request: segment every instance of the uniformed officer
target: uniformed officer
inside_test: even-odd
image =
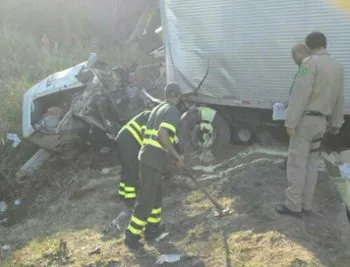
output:
[[[134,206],[138,188],[139,186],[139,168],[138,155],[143,139],[143,133],[146,126],[147,121],[149,117],[150,111],[144,111],[133,118],[125,125],[122,128],[118,133],[116,140],[119,158],[122,167],[121,176],[118,193],[119,197],[124,201],[127,207],[131,208]]]
[[[276,213],[301,217],[302,213],[309,216],[311,213],[314,190],[317,182],[318,170],[319,153],[322,137],[324,136],[327,126],[327,118],[332,133],[337,134],[341,128],[344,118],[343,108],[344,104],[344,92],[343,88],[344,78],[344,71],[342,66],[325,51],[327,44],[326,38],[321,32],[312,32],[306,37],[305,42],[307,46],[311,49],[312,55],[309,59],[304,61],[301,65],[292,90],[285,127],[290,137],[289,151],[287,167],[287,171],[288,187],[285,192],[286,198],[285,203],[277,206]]]
[[[296,77],[297,77],[300,67],[302,63],[308,60],[311,55],[311,51],[310,50],[305,43],[299,43],[295,45],[294,45],[291,50],[292,54],[292,57],[294,61],[299,67],[297,72],[294,77],[293,82],[290,88],[289,95],[290,97],[292,89],[294,86]],[[286,158],[280,167],[285,170],[287,167],[287,159],[289,158]],[[285,103],[286,108],[288,107],[288,103],[289,102]]]
[[[130,248],[136,249],[143,245],[138,241],[145,227],[145,237],[146,241],[151,241],[160,235],[165,230],[160,226],[162,209],[161,207],[162,191],[162,178],[166,170],[168,153],[174,159],[178,160],[178,167],[184,167],[184,157],[180,156],[173,145],[177,139],[176,134],[177,128],[180,122],[180,114],[176,106],[179,101],[181,94],[179,86],[174,83],[166,85],[165,92],[166,101],[153,109],[148,120],[144,134],[143,144],[139,152],[141,181],[140,192],[138,196],[130,222],[127,229],[124,243]]]

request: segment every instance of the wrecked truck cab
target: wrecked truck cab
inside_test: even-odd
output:
[[[87,63],[87,61],[62,71],[56,72],[33,86],[27,91],[25,93],[23,98],[22,119],[22,133],[24,138],[27,138],[38,146],[51,151],[59,153],[63,153],[61,145],[65,138],[69,140],[73,137],[68,135],[67,137],[62,139],[62,133],[56,133],[55,130],[63,116],[67,113],[70,107],[73,96],[83,92],[85,85],[75,77]],[[80,125],[75,125],[79,128],[82,127],[81,123]]]
[[[51,157],[58,156],[65,159],[73,159],[88,146],[97,151],[112,151],[115,146],[114,139],[123,125],[134,116],[146,109],[158,105],[161,101],[154,98],[141,88],[133,88],[131,84],[126,81],[123,73],[124,69],[120,72],[114,69],[110,70],[105,62],[101,61],[96,54],[92,54],[87,61],[65,70],[53,74],[35,85],[24,94],[23,103],[23,117],[22,126],[23,136],[40,148],[17,173],[17,179],[29,176],[47,160]],[[134,92],[135,89],[136,94],[127,94],[130,90]]]

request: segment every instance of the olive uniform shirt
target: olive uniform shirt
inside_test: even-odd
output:
[[[292,89],[285,126],[289,128],[296,128],[304,112],[309,111],[319,112],[328,117],[329,117],[331,127],[340,128],[344,120],[344,68],[324,50],[320,50],[315,53],[307,60],[301,64],[300,68],[296,77],[294,85]]]
[[[170,139],[169,141],[174,145],[177,138],[176,135],[176,130],[180,123],[180,113],[174,104],[166,102],[159,105],[155,108],[152,111],[146,126],[144,141],[139,153],[139,158],[142,164],[144,164],[161,172],[164,172],[167,166],[169,158],[168,157],[168,152],[163,148],[159,142],[158,132],[160,128],[164,128],[168,131]]]

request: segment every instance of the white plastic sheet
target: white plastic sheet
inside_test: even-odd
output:
[[[8,134],[7,132],[6,137],[9,141],[13,141],[12,146],[13,148],[17,147],[20,143],[21,141],[17,134],[9,133]]]
[[[285,120],[287,115],[287,110],[284,103],[280,103],[276,102],[273,106],[273,119],[274,121],[281,120]]]
[[[164,254],[160,256],[156,262],[156,264],[160,264],[159,265],[167,262],[168,263],[172,263],[180,261],[180,260],[183,255],[181,254]]]

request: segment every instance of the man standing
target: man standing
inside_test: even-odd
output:
[[[162,208],[161,210],[162,190],[162,178],[166,170],[168,153],[174,159],[178,161],[178,167],[184,167],[184,158],[177,153],[174,144],[177,138],[176,135],[177,128],[180,122],[180,114],[176,106],[181,96],[181,92],[179,86],[174,83],[166,85],[165,92],[166,101],[153,109],[148,120],[144,134],[143,144],[139,153],[141,182],[140,190],[131,219],[125,234],[125,245],[133,249],[141,248],[142,244],[138,242],[145,227],[145,237],[146,241],[151,241],[160,235],[165,230],[160,227]]]
[[[292,90],[293,86],[294,88],[295,80],[296,78],[300,69],[301,64],[305,62],[309,59],[311,55],[311,51],[310,50],[305,43],[301,43],[294,45],[291,50],[292,52],[292,57],[294,61],[299,67],[297,72],[294,77],[293,82],[290,89],[289,94],[290,97]],[[288,158],[287,157],[281,165],[280,168],[286,170],[287,166],[287,162]],[[287,108],[289,104],[288,102],[284,104],[286,108]]]
[[[119,197],[125,202],[126,206],[130,208],[134,207],[136,197],[139,186],[139,163],[137,158],[143,139],[143,135],[146,124],[150,114],[150,111],[144,111],[130,120],[127,124],[122,127],[117,136],[115,140],[117,144],[118,154],[122,169],[121,176],[118,193]]]
[[[288,187],[285,192],[286,198],[285,203],[276,206],[276,212],[280,214],[289,215],[301,218],[302,212],[306,215],[310,215],[311,213],[314,191],[317,181],[318,171],[319,151],[322,139],[327,127],[327,120],[329,120],[331,134],[337,134],[341,128],[344,118],[343,110],[344,102],[344,93],[343,89],[344,77],[344,68],[325,51],[327,44],[326,37],[321,32],[312,32],[306,37],[305,42],[307,46],[311,49],[312,56],[301,64],[293,86],[290,98],[287,117],[285,124],[286,130],[290,137],[289,152],[287,167],[287,171]]]

